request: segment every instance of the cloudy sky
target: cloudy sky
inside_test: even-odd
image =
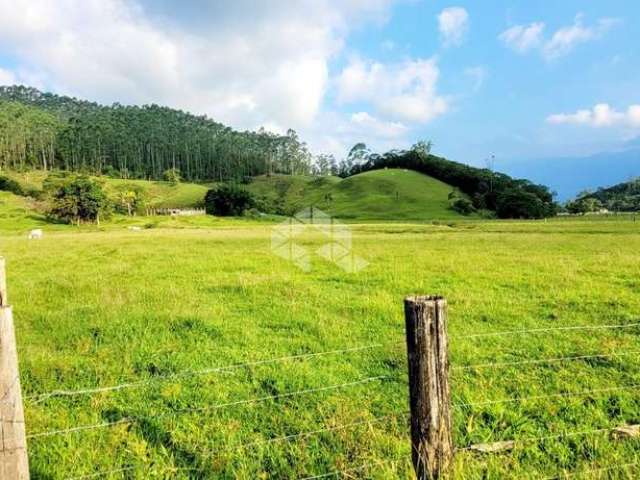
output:
[[[109,103],[157,103],[205,114],[243,130],[264,127],[279,132],[294,127],[316,152],[329,152],[341,156],[358,140],[377,150],[409,146],[418,139],[433,139],[438,153],[473,164],[481,164],[490,154],[502,159],[586,154],[619,147],[640,135],[640,5],[637,0],[580,1],[544,2],[521,1],[349,0],[191,0],[0,0],[0,84],[24,83],[49,91]]]

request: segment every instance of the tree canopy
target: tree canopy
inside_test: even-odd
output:
[[[305,143],[301,141],[295,131],[290,130],[284,135],[277,135],[264,130],[239,132],[208,118],[157,105],[127,106],[116,103],[110,106],[42,92],[29,86],[0,87],[0,168],[20,169],[35,168],[49,170],[54,168],[91,173],[103,173],[124,178],[144,178],[161,179],[167,170],[178,171],[186,181],[211,180],[226,181],[267,173],[305,174],[311,171],[312,157]]]
[[[111,212],[111,204],[100,184],[95,180],[83,175],[73,175],[65,178],[57,178],[50,184],[51,205],[48,215],[57,220],[69,223],[98,222]]]
[[[578,197],[567,204],[567,210],[571,213],[585,213],[597,211],[604,209],[615,212],[635,212],[640,211],[640,178],[636,178],[607,188],[601,188],[594,192],[582,192]]]

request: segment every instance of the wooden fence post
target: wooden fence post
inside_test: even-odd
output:
[[[0,480],[29,480],[29,472],[23,407],[18,366],[18,362],[12,310],[7,301],[7,287],[4,258],[0,257]]]
[[[410,395],[412,458],[418,480],[432,480],[445,478],[453,459],[453,450],[448,350],[447,327],[447,301],[440,297],[418,296],[406,298],[404,302],[408,356]]]

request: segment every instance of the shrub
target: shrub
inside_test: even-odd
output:
[[[179,183],[182,179],[179,170],[175,168],[171,168],[163,172],[163,180],[171,183],[175,185]]]
[[[476,210],[471,201],[465,198],[459,198],[453,202],[451,208],[455,211],[463,215],[469,215],[475,212]]]
[[[253,208],[256,204],[254,197],[250,192],[233,184],[225,184],[208,191],[205,197],[205,209],[207,214],[221,216],[240,216],[247,210]]]
[[[0,176],[0,190],[5,191],[11,192],[17,195],[24,195],[25,193],[20,184],[16,181],[8,177],[4,176]]]

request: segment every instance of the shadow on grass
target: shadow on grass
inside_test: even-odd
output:
[[[189,471],[189,478],[200,479],[207,478],[203,471],[206,471],[205,467],[198,456],[194,453],[182,447],[175,442],[169,432],[151,420],[140,418],[136,418],[136,424],[143,438],[151,445],[157,447],[161,447],[172,453],[177,467]]]

